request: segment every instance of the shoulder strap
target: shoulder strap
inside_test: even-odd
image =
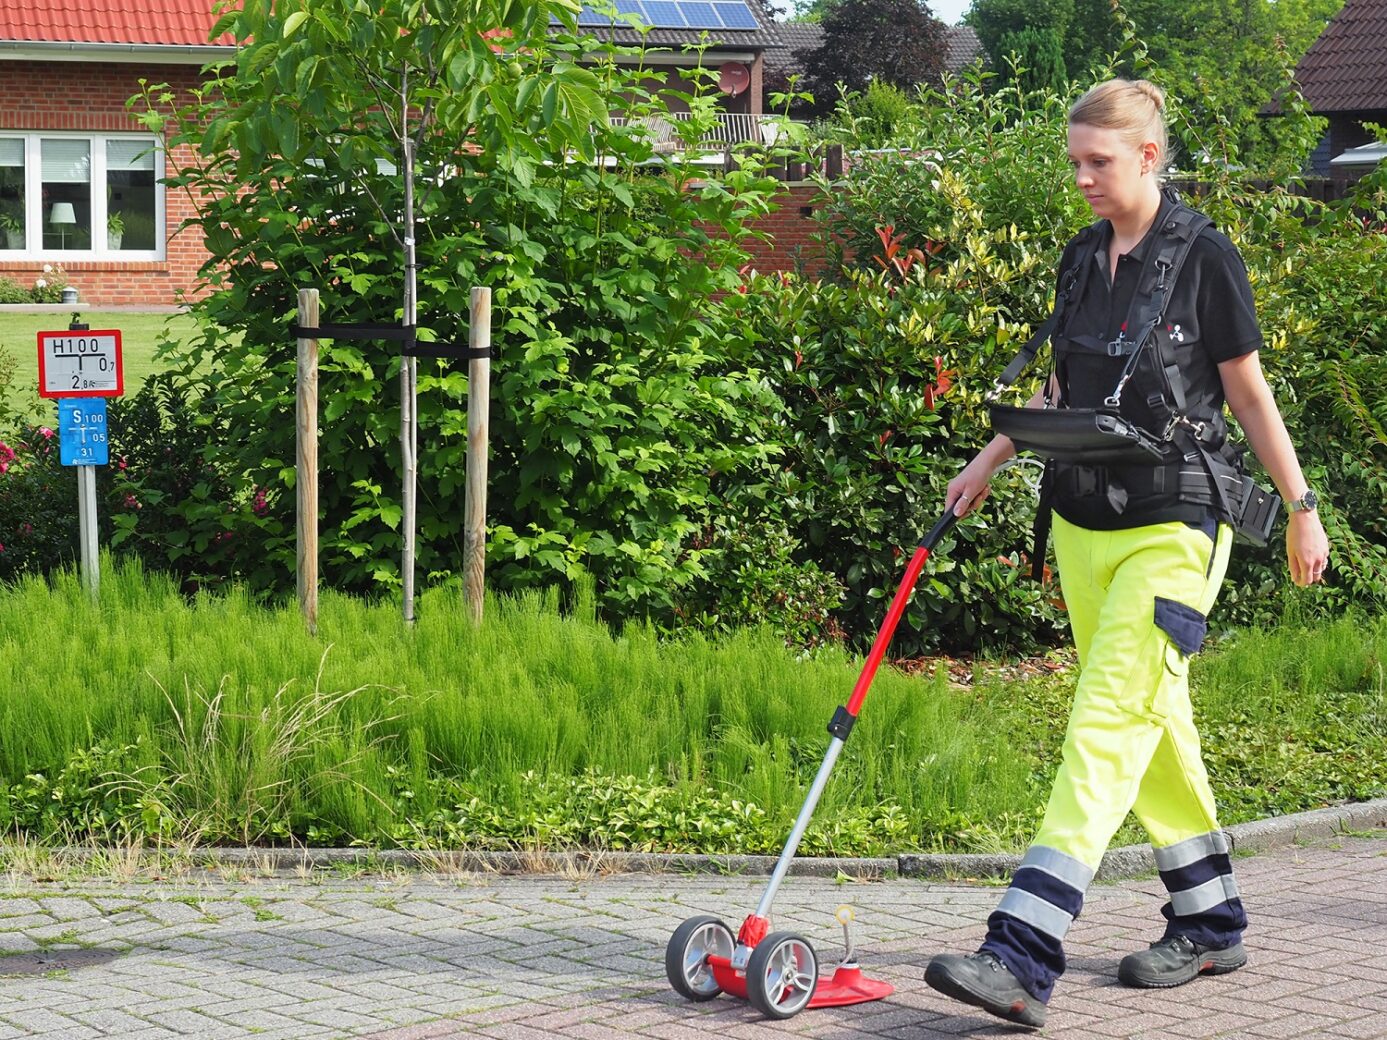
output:
[[[1088,226],[1075,236],[1074,242],[1078,248],[1074,261],[1061,275],[1052,312],[1001,373],[989,395],[989,400],[995,399],[1000,392],[1014,383],[1035,358],[1039,351],[1057,330],[1061,332],[1070,303],[1081,297],[1094,256],[1103,237],[1101,231],[1105,221],[1100,220]]]
[[[1127,355],[1129,359],[1107,403],[1116,408],[1127,383],[1136,370],[1143,348],[1147,346],[1164,315],[1166,303],[1195,241],[1201,232],[1212,223],[1209,218],[1177,201],[1164,218],[1140,277],[1140,281],[1117,339],[1109,345],[1109,354],[1116,356]],[[1184,382],[1172,350],[1153,348],[1157,355],[1157,367],[1162,373],[1169,399],[1163,394],[1152,394],[1147,402],[1165,421],[1185,408]]]

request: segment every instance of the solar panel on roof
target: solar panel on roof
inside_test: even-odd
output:
[[[647,23],[654,27],[686,28],[687,25],[680,10],[680,5],[672,0],[644,0],[643,6],[645,10]]]
[[[727,28],[742,29],[755,29],[760,28],[754,15],[744,3],[717,2],[712,4],[722,20],[722,24]]]
[[[722,23],[716,16],[712,3],[701,0],[683,0],[677,4],[685,18],[690,28],[723,28]]]
[[[618,14],[634,14],[650,28],[694,29],[716,29],[723,28],[755,30],[760,26],[752,12],[741,0],[614,0]],[[584,26],[607,25],[612,21],[610,14],[600,13],[585,5],[579,14],[579,24]]]

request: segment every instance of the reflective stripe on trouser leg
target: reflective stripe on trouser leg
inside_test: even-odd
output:
[[[1053,532],[1062,588],[1082,665],[1058,771],[1041,828],[1034,843],[1095,871],[1111,838],[1142,793],[1154,820],[1185,838],[1216,830],[1212,801],[1194,733],[1187,688],[1188,659],[1155,622],[1156,599],[1176,603],[1195,617],[1206,615],[1217,594],[1227,560],[1227,528],[1221,528],[1217,546],[1206,534],[1176,522],[1119,531],[1089,531],[1055,517]],[[990,919],[985,948],[997,954],[1031,993],[1047,1000],[1055,978],[1064,971],[1063,937],[1014,912],[1022,903],[1020,896],[1008,907],[1011,891]],[[1183,770],[1179,782],[1166,789],[1141,783],[1150,765],[1160,760],[1163,775],[1175,764]],[[1083,890],[1071,913],[1077,916]]]
[[[1040,1000],[1048,1001],[1055,977],[1063,970],[1064,962],[1062,943],[1070,925],[1080,912],[1085,892],[1095,872],[1091,867],[1055,849],[1033,844],[1026,853],[997,909],[988,919],[988,936],[981,948],[996,954],[1012,971],[1024,987]]]
[[[1221,949],[1239,942],[1247,920],[1232,871],[1228,845],[1222,832],[1215,831],[1191,837],[1168,846],[1154,848],[1156,864],[1171,899],[1161,910],[1167,921],[1166,936],[1183,935],[1205,947]]]
[[[1204,946],[1221,949],[1239,941],[1248,921],[1232,873],[1226,840],[1218,828],[1214,799],[1202,758],[1190,700],[1187,695],[1171,701],[1162,738],[1142,780],[1133,811],[1150,836],[1158,868],[1172,900],[1161,910],[1167,921],[1166,935],[1184,935]],[[1220,579],[1226,567],[1232,536],[1228,527],[1220,526],[1210,577]],[[1183,673],[1189,659],[1172,646],[1167,648],[1168,666]],[[1197,607],[1207,614],[1218,588],[1216,584]]]

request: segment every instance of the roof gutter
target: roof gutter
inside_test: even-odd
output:
[[[759,52],[747,50],[728,50],[710,46],[700,53],[697,49],[683,50],[674,50],[678,45],[665,45],[665,50],[650,50],[637,54],[618,54],[612,60],[621,65],[632,65],[636,64],[648,66],[665,65],[688,67],[698,65],[714,68],[713,62],[737,61],[751,64]],[[609,56],[604,52],[593,52],[585,55],[585,60],[592,61],[606,60]]]
[[[0,40],[0,60],[99,62],[181,65],[203,65],[211,62],[236,58],[236,46],[123,44],[69,42]]]

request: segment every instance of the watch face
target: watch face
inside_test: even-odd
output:
[[[1301,500],[1304,509],[1309,510],[1313,510],[1317,508],[1318,503],[1318,499],[1317,495],[1313,489],[1307,489]]]

